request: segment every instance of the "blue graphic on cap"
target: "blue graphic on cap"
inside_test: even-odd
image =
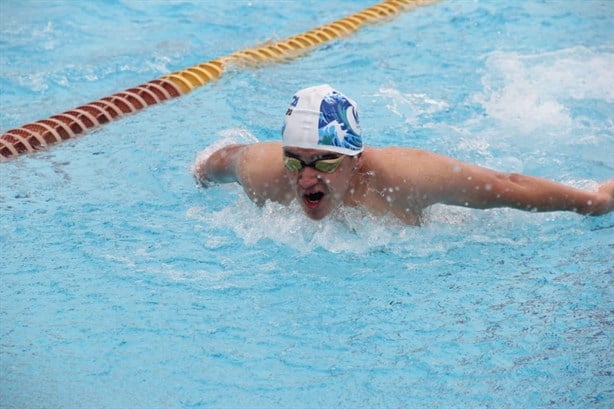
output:
[[[351,103],[342,95],[334,91],[322,100],[320,107],[320,115],[318,127],[319,139],[318,144],[324,145],[340,147],[359,152],[362,148],[362,142],[361,133],[359,125],[358,113],[355,106]]]

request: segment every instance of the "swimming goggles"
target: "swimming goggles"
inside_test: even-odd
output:
[[[332,173],[336,171],[344,158],[344,155],[339,156],[334,158],[325,159],[317,159],[308,163],[307,163],[296,157],[290,156],[286,153],[284,153],[284,165],[287,169],[291,171],[296,172],[300,171],[303,167],[311,167],[321,172],[326,173]]]

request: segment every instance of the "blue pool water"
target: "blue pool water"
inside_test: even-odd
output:
[[[614,175],[614,42],[614,4],[609,1],[444,1],[400,16],[324,46],[299,59],[252,70],[235,70],[179,99],[156,106],[44,152],[0,164],[0,408],[607,408],[614,404],[614,361],[612,345],[614,215],[592,218],[569,213],[526,213],[508,209],[481,211],[442,206],[431,208],[425,227],[407,227],[354,210],[344,210],[321,222],[311,222],[295,207],[253,206],[234,185],[197,189],[189,170],[199,150],[218,141],[276,140],[289,97],[300,88],[326,81],[358,101],[366,143],[377,146],[397,144],[424,148],[496,169],[528,173],[587,189]],[[38,2],[0,1],[0,123],[3,131],[47,117],[175,71],[267,41],[285,38],[366,8],[372,1],[236,1],[230,2],[162,1]]]

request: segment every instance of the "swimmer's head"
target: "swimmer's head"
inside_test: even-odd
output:
[[[282,143],[284,147],[294,147],[329,151],[351,156],[355,156],[363,151],[362,138],[358,115],[358,108],[355,102],[334,89],[330,86],[325,84],[304,89],[297,92],[294,96],[285,116],[284,124],[282,128]]]

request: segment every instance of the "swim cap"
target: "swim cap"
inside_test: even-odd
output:
[[[325,84],[304,89],[297,92],[294,96],[285,116],[284,124],[282,128],[282,143],[284,147],[293,147],[324,150],[354,156],[363,151],[363,147],[358,115],[358,108],[355,102],[334,89],[329,85]]]

